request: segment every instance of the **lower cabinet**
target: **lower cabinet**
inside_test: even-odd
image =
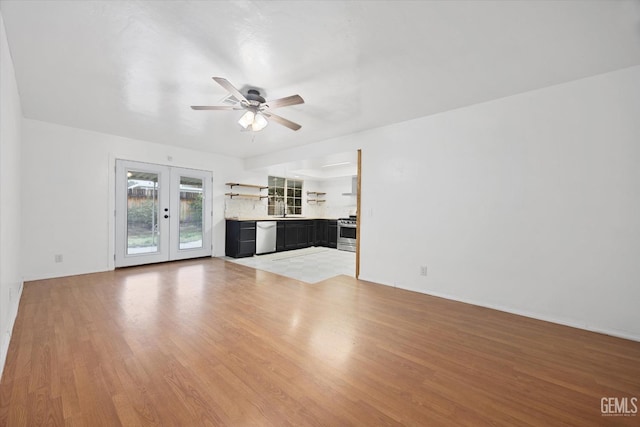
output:
[[[308,220],[287,220],[277,221],[276,250],[277,252],[314,246],[337,248],[337,220]],[[235,258],[253,256],[256,250],[256,221],[226,220],[226,246],[225,251],[226,255]]]
[[[316,235],[315,237],[316,245],[325,247],[328,246],[328,226],[329,220],[315,220],[315,229]]]
[[[276,248],[276,252],[284,251],[285,249],[285,222],[283,221],[278,221],[277,224]]]
[[[326,220],[327,222],[327,232],[328,238],[327,243],[327,247],[333,248],[337,248],[338,231],[337,220]]]
[[[280,221],[284,223],[284,250],[298,249],[313,246],[314,242],[309,242],[309,235],[310,233],[308,224],[311,223],[313,227],[313,220],[290,220],[286,221]]]
[[[277,251],[304,248],[314,246],[319,246],[337,248],[337,220],[322,220],[294,220],[278,221],[278,229],[277,242],[281,242],[277,246]]]
[[[242,257],[253,256],[256,251],[256,221],[246,221],[226,220],[226,236],[225,255],[236,258]]]
[[[305,222],[306,235],[306,239],[304,238],[302,239],[306,242],[305,247],[317,246],[316,235],[316,225],[315,220],[309,220]]]
[[[316,243],[316,246],[320,246],[333,248],[337,248],[337,220],[316,220],[316,225],[315,229],[316,233],[315,239]]]

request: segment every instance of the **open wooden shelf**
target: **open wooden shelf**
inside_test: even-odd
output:
[[[224,194],[232,199],[235,197],[243,198],[256,199],[261,199],[268,198],[268,195],[257,194],[237,193],[233,192],[229,192]],[[255,188],[261,191],[270,187],[265,186],[250,184],[245,184],[239,183],[229,182],[224,185],[228,185],[232,191],[234,187]]]
[[[224,184],[230,186],[231,189],[236,186],[241,187],[253,188],[257,188],[261,190],[264,189],[268,189],[268,186],[264,186],[251,184],[233,183],[226,183]]]
[[[314,195],[317,197],[315,198],[309,199],[308,197],[307,202],[308,203],[313,203],[311,202],[320,203],[325,202],[326,200],[319,198],[327,194],[326,192],[308,191],[307,192],[307,196]]]
[[[238,197],[245,198],[249,198],[260,199],[267,198],[269,197],[265,195],[247,194],[240,193],[236,193],[228,192],[230,193],[225,193],[225,195],[231,197],[229,198]]]

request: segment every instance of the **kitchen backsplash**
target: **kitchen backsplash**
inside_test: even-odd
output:
[[[303,208],[303,215],[308,217],[325,218],[330,218],[334,219],[346,217],[356,214],[356,204],[331,204],[330,202],[317,204],[312,202],[307,204],[306,208]]]
[[[326,210],[325,217],[328,218],[342,218],[357,214],[357,209],[355,203],[354,205],[336,206],[331,207]]]
[[[258,218],[267,216],[267,199],[258,200],[250,199],[245,199],[237,197],[232,199],[225,197],[225,218],[233,218],[237,217],[242,218]]]
[[[316,203],[314,202],[308,203],[304,199],[303,212],[302,216],[314,218],[341,218],[356,214],[356,205],[347,200],[338,200],[338,203]],[[261,218],[267,216],[267,199],[259,200],[236,198],[231,199],[227,197],[225,200],[225,218]]]

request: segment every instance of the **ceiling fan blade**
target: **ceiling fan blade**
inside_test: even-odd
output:
[[[287,97],[274,100],[267,101],[266,104],[270,109],[300,104],[305,103],[302,97],[298,95],[293,95]]]
[[[242,110],[243,108],[239,106],[192,106],[190,107],[194,110]]]
[[[282,117],[271,113],[265,112],[261,113],[276,122],[295,131],[299,130],[302,126],[298,124]]]
[[[244,95],[237,89],[227,80],[223,78],[219,77],[212,77],[214,81],[215,81],[219,84],[234,96],[237,100],[248,102],[248,101]]]

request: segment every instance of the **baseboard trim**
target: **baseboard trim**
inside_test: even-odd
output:
[[[39,274],[27,276],[26,275],[24,281],[26,282],[40,280],[44,280],[58,278],[75,276],[89,274],[105,272],[109,271],[113,271],[113,269],[107,269],[105,270],[93,270],[77,272],[71,272],[55,274]]]
[[[517,315],[543,321],[570,327],[587,331],[611,336],[624,339],[640,342],[640,336],[636,336],[622,331],[599,328],[562,318],[530,312],[500,305],[483,303],[473,300],[460,298],[446,294],[434,292],[424,294],[478,306]]]
[[[364,278],[361,275],[360,279],[374,283],[378,283],[387,286],[441,298],[491,309],[521,316],[587,331],[629,340],[633,341],[640,342],[640,336],[629,333],[624,331],[595,327],[589,325],[563,318],[515,309],[510,307],[478,301],[470,299],[462,298],[449,294],[429,291],[429,292],[404,287],[393,284],[381,283],[375,280]]]

